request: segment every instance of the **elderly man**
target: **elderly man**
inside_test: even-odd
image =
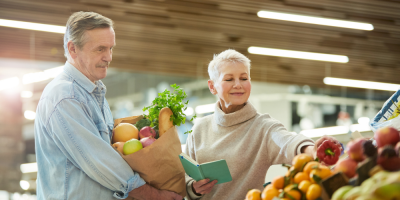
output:
[[[172,192],[158,190],[145,183],[138,173],[134,172],[110,145],[113,126],[113,118],[108,104],[105,98],[106,88],[100,79],[106,78],[107,70],[112,59],[112,51],[115,44],[115,36],[112,20],[94,12],[78,12],[71,15],[67,23],[64,39],[64,47],[67,60],[63,72],[46,86],[37,108],[37,117],[35,123],[35,139],[38,168],[37,187],[37,199],[80,199],[84,200],[123,199],[129,196],[138,199],[183,199],[179,195]]]

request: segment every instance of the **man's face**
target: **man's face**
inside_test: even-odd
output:
[[[107,73],[107,70],[112,59],[112,49],[115,45],[115,34],[113,28],[96,28],[98,29],[89,30],[85,32],[84,39],[84,45],[82,49],[76,48],[76,57],[75,59],[77,67],[81,72],[93,82],[97,81],[106,77]]]

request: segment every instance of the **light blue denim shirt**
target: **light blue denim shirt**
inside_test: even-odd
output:
[[[106,88],[101,81],[93,83],[70,63],[66,62],[63,72],[48,84],[44,90],[37,108],[35,124],[35,145],[38,168],[37,187],[37,198],[49,200],[73,199],[86,200],[121,199],[126,198],[130,191],[145,184],[144,180],[135,172],[129,166],[117,152],[112,148],[111,143],[113,120],[109,106],[105,98]]]

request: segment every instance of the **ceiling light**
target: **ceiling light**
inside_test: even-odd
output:
[[[265,18],[288,21],[305,23],[330,26],[345,28],[357,29],[370,31],[374,29],[373,25],[368,23],[356,22],[344,20],[341,20],[326,18],[309,16],[293,14],[276,12],[266,11],[260,11],[256,14],[261,18]]]
[[[55,78],[58,74],[62,73],[63,69],[64,66],[59,66],[61,67],[57,67],[46,70],[44,70],[44,73],[50,78]]]
[[[24,75],[22,79],[23,84],[27,84],[43,81],[48,79],[49,78],[46,74],[45,72],[36,72],[34,73],[29,73]]]
[[[19,81],[20,82],[18,77],[13,77],[11,78],[5,79],[0,81],[0,90],[8,89],[11,88],[15,87],[19,85]]]
[[[34,94],[30,91],[22,91],[21,93],[21,97],[24,98],[31,98],[33,95]]]
[[[20,187],[24,190],[28,190],[30,187],[30,183],[29,182],[25,180],[21,180],[20,183]]]
[[[37,164],[36,162],[34,163],[28,163],[22,164],[20,165],[20,169],[22,173],[26,173],[37,172],[38,170]]]
[[[65,26],[61,26],[44,24],[28,22],[18,21],[12,20],[0,19],[0,26],[25,29],[41,31],[49,32],[60,33],[64,34],[66,29],[66,27]]]
[[[212,104],[200,105],[195,108],[195,112],[198,114],[201,114],[214,112],[215,103]]]
[[[34,111],[26,110],[24,113],[24,117],[29,120],[34,120],[36,116],[36,113]]]
[[[396,91],[400,88],[400,84],[396,84],[377,82],[366,81],[347,79],[329,77],[325,77],[323,81],[325,84],[329,85],[340,86],[351,87],[369,89],[381,90],[392,91]]]
[[[254,54],[273,56],[274,56],[303,59],[322,61],[335,62],[343,63],[347,63],[349,60],[347,56],[330,54],[315,53],[309,52],[297,51],[278,49],[269,48],[257,47],[252,46],[248,48],[248,52]]]

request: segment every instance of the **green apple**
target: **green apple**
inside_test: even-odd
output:
[[[141,142],[137,139],[132,139],[126,142],[125,143],[123,147],[123,153],[124,155],[128,155],[136,152],[142,149],[143,147]]]

